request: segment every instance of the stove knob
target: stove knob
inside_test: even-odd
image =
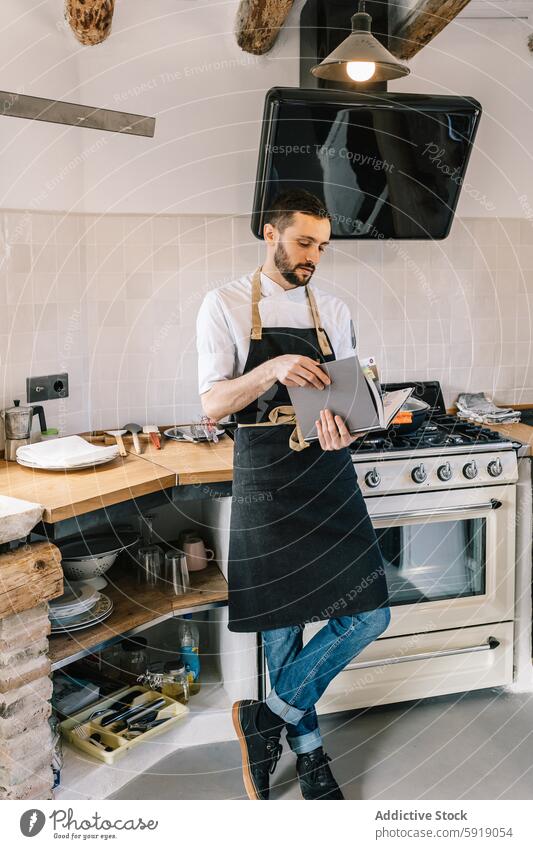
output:
[[[501,461],[498,457],[496,460],[493,460],[488,463],[487,470],[490,476],[497,477],[502,474],[503,469]]]
[[[473,479],[477,476],[478,472],[477,463],[473,460],[463,466],[463,475],[468,479]]]
[[[413,469],[411,474],[412,480],[416,483],[423,483],[427,477],[427,473],[424,465],[425,464],[421,463]]]
[[[369,488],[373,488],[378,487],[381,481],[381,478],[375,466],[373,469],[366,473],[365,478],[365,482]]]
[[[438,478],[442,481],[449,481],[451,478],[453,473],[452,468],[449,462],[447,462],[443,465],[438,467],[437,474]]]

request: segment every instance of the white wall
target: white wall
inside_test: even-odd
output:
[[[6,208],[44,210],[72,208],[82,193],[83,179],[82,168],[77,166],[79,154],[89,138],[82,140],[80,129],[9,117],[0,116],[0,207]],[[50,0],[37,4],[32,0],[3,0],[0,30],[1,81],[0,86],[2,90],[75,101],[78,95],[78,62],[79,46],[63,26],[61,0]]]
[[[11,74],[3,77],[2,87],[157,117],[154,140],[12,120],[2,120],[0,144],[4,151],[9,144],[12,150],[9,166],[0,172],[0,206],[14,209],[32,206],[36,186],[55,178],[60,167],[75,158],[82,161],[48,195],[46,209],[101,212],[216,213],[249,211],[255,177],[259,129],[265,91],[274,84],[297,85],[298,77],[297,35],[288,28],[269,57],[253,57],[239,50],[232,31],[237,0],[158,0],[149,4],[142,0],[117,3],[111,36],[100,46],[83,48],[60,22],[58,0],[47,0],[34,14],[28,1],[26,18],[18,17],[16,0],[7,0],[7,18],[13,24],[0,35],[1,54],[14,57]],[[14,177],[45,145],[48,149],[29,170],[24,181]],[[34,45],[22,56],[22,47]],[[47,49],[40,51],[41,38]]]
[[[62,0],[46,0],[38,5],[29,0],[4,0],[0,47],[3,63],[1,88],[152,115],[157,118],[155,139],[145,139],[4,118],[0,119],[0,207],[123,213],[158,213],[247,214],[251,204],[264,92],[273,85],[298,85],[299,41],[297,27],[302,0],[297,2],[275,48],[266,57],[252,57],[238,49],[232,30],[237,0],[130,0],[117,2],[112,34],[104,44],[92,48],[79,45],[62,20]],[[531,27],[524,21],[469,21],[462,18],[452,24],[413,60],[411,77],[390,85],[391,90],[471,94],[482,102],[484,114],[467,180],[491,199],[491,209],[464,193],[458,213],[464,216],[524,217],[533,200],[533,167],[528,140],[533,137],[533,58],[525,42]]]

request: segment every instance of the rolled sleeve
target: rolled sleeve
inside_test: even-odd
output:
[[[234,375],[236,346],[215,290],[205,296],[198,313],[196,325],[196,341],[198,356],[198,386],[200,395],[208,391],[215,382],[226,379],[231,379]]]

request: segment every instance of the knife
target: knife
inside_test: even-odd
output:
[[[132,701],[137,697],[144,694],[147,691],[139,689],[135,689],[129,693],[124,694],[124,695],[108,707],[106,710],[116,712],[120,710],[131,706]]]
[[[164,697],[155,701],[147,703],[125,710],[119,711],[102,719],[100,723],[101,727],[104,727],[111,724],[143,713],[163,706],[167,703]]]
[[[159,701],[152,704],[157,706],[153,710],[151,705],[146,706],[145,710],[138,712],[130,717],[126,717],[122,720],[117,721],[110,730],[114,733],[118,733],[127,728],[129,729],[132,725],[138,724],[140,725],[153,720],[157,719],[159,710],[163,705],[159,705]]]

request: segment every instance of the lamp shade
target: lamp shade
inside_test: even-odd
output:
[[[319,64],[310,69],[313,75],[320,78],[343,83],[351,83],[355,81],[378,82],[397,78],[408,75],[410,71],[408,66],[398,61],[371,33],[371,16],[364,12],[358,12],[352,18],[352,33]],[[348,72],[358,67],[359,63],[367,63],[368,74],[358,77]],[[376,67],[372,74],[372,63]]]

